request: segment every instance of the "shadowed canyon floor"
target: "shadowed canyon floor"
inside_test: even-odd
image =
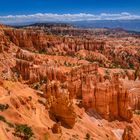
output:
[[[82,29],[67,25],[54,25],[36,24],[31,26],[19,27],[13,27],[0,25],[0,140],[71,140],[82,140],[86,139],[91,140],[140,140],[140,35],[129,33],[127,31],[120,29]]]

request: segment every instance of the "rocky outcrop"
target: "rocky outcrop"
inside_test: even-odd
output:
[[[17,48],[17,46],[13,43],[10,41],[9,36],[8,38],[4,31],[5,30],[9,28],[8,26],[0,25],[0,77],[3,79],[11,80],[15,80],[16,78],[15,79],[15,74],[13,70],[13,68],[15,65],[15,55]]]
[[[129,97],[130,98],[130,102],[131,106],[134,111],[136,110],[140,110],[140,87],[134,87],[134,89],[133,87],[131,91],[130,89],[130,93],[131,93]]]
[[[101,40],[87,37],[83,38],[75,37],[64,37],[49,35],[47,35],[44,31],[40,30],[34,30],[37,28],[33,28],[29,29],[9,29],[5,30],[5,34],[11,39],[11,41],[21,48],[40,53],[44,53],[52,55],[64,55],[75,56],[78,51],[84,50],[89,51],[91,55],[94,51],[102,57],[98,57],[94,58],[94,55],[89,56],[85,59],[87,59],[90,61],[95,61],[102,62],[105,66],[114,67],[130,68],[133,69],[139,66],[139,56],[140,54],[139,47],[134,45],[135,46],[129,46],[130,42],[126,45],[128,47],[123,47],[123,41],[119,43],[114,42],[119,40],[107,40],[107,42],[104,38],[101,42]],[[110,62],[110,64],[104,64],[106,62]]]
[[[74,111],[73,103],[69,98],[69,93],[67,89],[66,90],[66,85],[63,84],[63,85],[58,81],[59,82],[54,81],[50,81],[46,86],[45,93],[45,98],[47,99],[46,104],[47,109],[49,109],[50,117],[57,122],[60,122],[62,126],[69,128],[73,128],[73,127],[76,122],[76,115]]]
[[[51,85],[47,84],[46,93],[52,95],[59,97],[60,95],[60,91],[66,95],[71,99],[78,98],[76,99],[81,99],[82,101],[83,106],[87,109],[91,108],[97,112],[104,118],[111,121],[116,119],[123,120],[130,122],[131,122],[132,117],[133,115],[132,110],[129,104],[130,103],[128,90],[125,88],[121,80],[119,80],[119,75],[118,73],[114,74],[110,79],[112,80],[107,79],[109,80],[104,79],[101,75],[96,75],[97,70],[95,69],[94,68],[94,73],[89,73],[92,71],[87,70],[88,72],[79,73],[78,70],[75,70],[76,75],[75,78],[77,79],[70,78],[72,79],[66,83],[68,84],[63,85],[63,91],[58,87],[62,87],[57,83],[52,84],[51,82]],[[67,92],[66,88],[67,89],[69,90]]]
[[[132,117],[132,111],[130,106],[129,105],[129,94],[127,90],[127,89],[124,88],[123,83],[122,84],[118,77],[118,74],[116,74],[110,79],[112,80],[106,80],[100,81],[96,77],[96,83],[94,83],[89,79],[92,77],[85,77],[87,78],[86,83],[82,85],[82,98],[83,104],[88,110],[88,108],[92,108],[100,114],[100,115],[108,120],[122,119],[127,121],[131,121]],[[99,82],[97,82],[98,80]]]
[[[136,138],[134,136],[133,132],[133,128],[130,126],[126,126],[126,128],[124,130],[123,137],[122,135],[122,140],[136,140]]]
[[[17,96],[19,97],[12,97],[11,96],[10,101],[14,108],[15,107],[17,109],[18,109],[22,106],[26,106],[24,107],[28,108],[28,110],[31,109],[35,109],[35,108],[31,101],[32,99],[29,97]]]
[[[139,80],[140,76],[139,61],[140,63],[140,40],[133,37],[127,38],[129,33],[126,35],[124,30],[121,33],[114,31],[108,35],[109,29],[79,29],[69,26],[59,27],[49,26],[50,30],[46,30],[45,27],[27,27],[8,28],[0,25],[0,77],[2,76],[5,80],[1,79],[1,97],[0,97],[2,104],[10,104],[8,109],[0,113],[0,115],[6,116],[7,123],[1,122],[2,131],[8,138],[15,139],[14,136],[12,137],[13,128],[10,128],[7,124],[18,124],[16,123],[28,124],[32,127],[35,134],[35,139],[43,139],[45,138],[54,139],[55,136],[59,139],[61,135],[53,135],[54,137],[51,137],[52,133],[62,135],[62,139],[69,139],[73,138],[82,139],[86,136],[97,139],[116,139],[117,135],[120,138],[124,128],[128,122],[131,123],[132,129],[129,125],[124,129],[123,140],[133,139],[133,130],[135,136],[139,137],[138,131],[139,129],[139,119],[138,115],[140,112],[140,93],[139,95],[140,84]],[[72,129],[70,132],[67,128],[74,128],[77,134],[77,136]],[[135,114],[133,116],[132,109]],[[110,120],[114,122],[106,122]],[[49,131],[51,127],[52,132]]]
[[[63,54],[74,55],[74,53],[82,49],[90,50],[94,51],[95,49],[99,49],[105,46],[105,42],[92,40],[88,40],[84,39],[82,40],[79,38],[75,38],[77,39],[71,38],[63,37],[47,35],[42,31],[36,31],[36,32],[32,29],[33,30],[16,29],[18,30],[8,29],[10,30],[5,30],[5,32],[11,39],[16,45],[22,48],[25,48],[32,51],[37,51],[41,53],[56,54]]]
[[[87,109],[91,108],[95,110],[97,112],[104,118],[110,120],[120,119],[121,120],[131,121],[132,116],[132,112],[130,107],[129,104],[129,92],[124,87],[124,86],[119,77],[119,74],[115,74],[111,76],[106,76],[99,74],[98,70],[98,66],[99,67],[97,63],[93,63],[74,67],[69,68],[69,71],[62,71],[62,68],[58,66],[57,67],[53,67],[47,64],[47,62],[43,63],[36,58],[40,58],[35,56],[35,54],[28,53],[27,51],[19,50],[17,54],[17,63],[16,67],[20,72],[25,81],[29,79],[30,83],[38,82],[47,78],[48,83],[46,84],[45,95],[46,96],[50,95],[59,98],[60,94],[65,93],[63,94],[69,98],[67,99],[75,99],[73,98],[81,99],[84,107]]]
[[[59,123],[55,123],[52,128],[52,132],[56,134],[58,134],[62,133],[61,124]]]
[[[121,79],[118,75],[105,75],[101,74],[98,70],[98,64],[92,62],[98,61],[101,67],[120,67],[119,65],[126,67],[133,67],[137,66],[139,60],[138,57],[139,51],[136,46],[133,52],[130,47],[122,47],[121,45],[117,47],[109,42],[98,40],[86,38],[70,37],[72,38],[67,37],[53,36],[45,34],[43,31],[35,31],[31,28],[32,29],[14,29],[16,30],[11,29],[5,30],[5,32],[12,42],[13,42],[22,49],[18,49],[16,57],[16,67],[18,71],[22,78],[30,83],[34,83],[42,81],[48,81],[45,91],[45,96],[49,94],[55,97],[59,97],[60,93],[66,93],[69,99],[78,99],[82,100],[83,106],[87,109],[92,108],[97,112],[104,118],[109,120],[113,120],[117,119],[122,120],[131,121],[132,115],[131,107],[129,105],[129,93],[127,89],[125,89],[123,83]],[[77,62],[73,67],[70,59],[65,59],[69,62],[64,62],[63,58],[59,58],[59,61],[57,58],[53,59],[53,55],[59,55],[75,57],[75,61],[85,61],[79,65]],[[136,80],[136,75],[134,71],[129,70],[124,73],[120,77],[124,78],[127,76],[129,80]],[[47,54],[48,57],[46,57],[43,53]],[[32,52],[30,52],[26,50],[31,50]],[[33,52],[37,52],[39,53],[34,53]]]
[[[35,82],[40,81],[47,77],[50,81],[54,80],[58,80],[62,82],[67,81],[75,81],[78,79],[80,79],[82,74],[85,73],[91,73],[97,70],[97,64],[93,63],[95,64],[85,65],[81,66],[72,68],[72,66],[69,71],[62,71],[62,70],[59,66],[58,67],[56,62],[56,64],[53,64],[54,62],[53,60],[50,64],[50,60],[49,59],[45,61],[40,61],[43,60],[33,53],[31,53],[27,51],[19,49],[17,53],[16,67],[19,72],[22,76],[24,80],[28,80],[32,83]]]
[[[58,97],[54,102],[53,101],[51,106],[50,109],[50,117],[57,122],[61,122],[61,125],[67,128],[73,128],[75,123],[76,123],[76,114],[74,113],[74,109],[72,105],[72,102],[68,101],[70,100],[64,97],[66,96],[62,97]]]

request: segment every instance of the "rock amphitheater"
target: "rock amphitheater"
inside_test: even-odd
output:
[[[41,25],[28,26],[19,28],[2,25],[0,27],[0,140],[18,140],[22,139],[27,140],[82,140],[86,139],[91,140],[140,140],[140,42],[139,37],[125,31],[116,31],[116,34],[112,36],[112,31],[109,29],[79,29],[72,27],[59,27],[51,28],[52,30],[48,32],[48,28]],[[107,36],[106,32],[111,32]]]

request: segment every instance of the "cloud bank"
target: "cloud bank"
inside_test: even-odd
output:
[[[0,23],[11,24],[17,23],[34,22],[61,22],[74,21],[91,20],[129,20],[140,19],[140,15],[137,15],[131,14],[127,12],[123,12],[118,14],[102,13],[97,15],[93,14],[82,13],[76,14],[59,14],[45,13],[41,13],[26,15],[12,15],[4,16],[0,16]]]

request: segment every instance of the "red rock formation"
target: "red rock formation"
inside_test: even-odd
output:
[[[133,133],[133,128],[130,126],[126,126],[126,128],[124,130],[123,137],[122,135],[122,140],[136,140]]]
[[[110,77],[110,79],[106,78],[101,75],[98,75],[98,67],[96,63],[84,65],[74,67],[65,72],[60,66],[54,67],[58,62],[52,66],[48,65],[48,61],[42,61],[42,58],[40,56],[33,53],[29,53],[28,51],[19,50],[17,53],[17,62],[16,67],[22,76],[24,80],[28,80],[31,83],[38,82],[46,78],[51,81],[53,80],[67,83],[67,89],[69,92],[69,99],[78,98],[82,99],[83,104],[85,108],[92,108],[98,112],[101,116],[109,120],[122,119],[130,121],[132,117],[132,113],[129,107],[128,91],[124,88],[123,83],[121,83],[118,77]],[[110,48],[109,44],[106,45],[106,43],[102,41],[98,41],[85,39],[76,38],[56,37],[49,36],[41,32],[34,32],[34,29],[28,30],[19,29],[15,30],[10,29],[5,31],[8,36],[10,36],[13,42],[20,47],[26,49],[39,52],[42,51],[46,52],[49,54],[60,54],[73,56],[76,54],[79,58],[80,51],[85,50],[86,53],[85,58],[91,54],[92,58],[94,55],[99,59],[99,62],[103,63],[108,67],[114,60],[118,59],[119,63],[122,62],[125,64],[128,59],[126,57],[130,52],[130,51],[120,47],[116,49],[117,48]],[[52,86],[47,85],[48,87],[46,92],[48,92],[52,95],[59,93],[60,88],[56,89],[57,85],[50,85]],[[127,72],[126,74],[129,78],[134,80],[135,76],[134,73]],[[131,52],[132,58],[137,52]],[[115,55],[119,53],[119,60],[117,55]],[[132,63],[132,59],[129,59]],[[55,62],[51,62],[52,65]],[[107,66],[106,64],[111,63]],[[22,37],[24,33],[24,38]],[[97,57],[100,56],[100,59]],[[98,52],[96,53],[92,51]],[[95,58],[91,59],[95,60]],[[99,54],[102,53],[102,55]]]
[[[65,95],[64,97],[60,97],[56,98],[57,99],[53,102],[52,103],[51,107],[50,108],[50,114],[51,118],[57,122],[61,122],[62,126],[69,128],[73,128],[76,122],[76,114],[74,113],[74,109],[71,102],[70,103],[69,99],[65,98]]]
[[[89,64],[71,68],[68,72],[61,72],[61,68],[59,67],[48,67],[46,63],[37,62],[36,59],[33,54],[28,54],[25,50],[25,52],[21,50],[21,51],[22,52],[18,51],[17,56],[18,57],[17,62],[17,68],[20,72],[24,79],[25,80],[29,80],[31,84],[32,83],[42,81],[46,76],[49,81],[51,81],[50,84],[47,84],[45,94],[48,94],[57,97],[59,97],[60,93],[66,92],[70,99],[78,98],[81,99],[85,108],[92,108],[96,111],[103,117],[109,120],[122,119],[127,121],[131,121],[132,116],[132,112],[129,106],[129,95],[128,91],[124,88],[123,84],[119,79],[119,75],[113,75],[115,76],[108,78],[111,80],[106,80],[106,78],[101,75],[98,74],[98,64],[96,63]],[[66,88],[69,92],[62,90],[60,87],[62,83],[63,86],[65,82],[66,86],[67,84]],[[53,80],[56,81],[60,81],[58,82],[52,82]]]
[[[126,120],[127,121],[131,121],[132,117],[132,113],[131,109],[129,105],[129,95],[128,91],[124,88],[123,84],[119,81],[118,75],[114,75],[114,77],[112,77],[111,81],[107,80],[106,80],[102,82],[98,82],[95,84],[87,77],[86,83],[82,85],[82,90],[83,104],[84,104],[86,108],[92,108],[96,111],[103,117],[109,120],[122,119]],[[98,81],[97,78],[96,81]]]
[[[44,135],[49,127],[53,125],[52,129],[53,133],[61,133],[61,129],[59,124],[52,124],[54,123],[50,118],[57,122],[61,122],[62,126],[69,128],[74,128],[74,130],[78,130],[83,124],[83,128],[78,132],[81,133],[90,131],[93,138],[102,139],[114,138],[117,132],[117,128],[122,130],[124,126],[133,120],[132,125],[135,132],[135,137],[137,134],[136,132],[139,127],[139,118],[137,118],[137,114],[139,114],[140,105],[139,88],[139,59],[140,53],[139,49],[140,41],[134,38],[124,38],[128,35],[119,38],[119,34],[115,37],[105,36],[101,33],[100,39],[96,36],[89,36],[94,34],[93,31],[83,30],[82,29],[77,31],[74,29],[67,31],[69,35],[67,36],[49,35],[43,30],[36,28],[35,29],[31,27],[27,29],[25,28],[19,29],[0,27],[0,73],[7,81],[6,85],[2,84],[1,91],[6,93],[0,97],[1,101],[9,102],[9,110],[0,113],[4,115],[10,111],[9,121],[12,113],[14,118],[16,114],[20,114],[17,123],[20,119],[24,123],[29,122],[34,129],[35,133],[41,137],[35,137],[38,139],[43,139]],[[124,140],[131,138],[132,130],[131,128],[127,127],[124,132],[123,136]],[[14,84],[10,80],[14,81],[19,75],[19,81]],[[28,87],[39,87],[37,92],[33,92],[36,91]],[[106,120],[99,120],[93,117],[102,116],[99,118],[105,118]],[[25,97],[28,93],[32,96],[33,101],[32,103],[31,98]],[[133,119],[131,107],[136,113]],[[6,91],[6,87],[10,87],[12,92]],[[100,123],[106,125],[100,129]],[[57,28],[58,29],[53,28],[56,32],[62,30]],[[26,83],[26,85],[20,85],[19,82]],[[37,132],[39,128],[44,133]],[[78,138],[81,139],[86,135],[82,134],[83,136]],[[108,29],[102,29],[104,33]],[[107,123],[107,120],[115,122]],[[91,114],[92,116],[95,121],[91,120]],[[34,119],[36,123],[34,127]],[[61,128],[68,131],[68,129]],[[111,131],[113,127],[115,130]],[[63,27],[62,32],[65,30]],[[70,34],[75,36],[69,36]],[[12,76],[12,78],[6,78]],[[81,121],[75,121],[81,119]],[[1,132],[1,126],[0,128],[0,134]],[[94,63],[95,61],[99,63]]]
[[[33,30],[35,29],[15,29],[8,29],[4,31],[16,45],[24,49],[27,49],[31,51],[36,51],[40,53],[45,53],[53,55],[55,54],[60,55],[66,55],[75,56],[76,52],[80,51],[81,50],[85,50],[90,51],[91,55],[94,50],[95,52],[101,56],[100,60],[97,56],[96,59],[95,59],[92,54],[90,58],[89,57],[86,59],[94,60],[101,62],[106,66],[106,64],[104,64],[104,60],[113,64],[109,66],[112,67],[118,67],[129,68],[133,69],[139,66],[139,48],[136,46],[129,46],[129,41],[127,47],[123,47],[124,44],[118,44],[119,46],[116,45],[114,40],[108,41],[104,41],[104,38],[103,41],[95,39],[89,38],[64,37],[57,36],[47,35],[42,31],[38,30],[38,31]]]
[[[18,30],[8,29],[10,30],[5,30],[6,34],[10,36],[12,41],[18,46],[22,48],[25,48],[29,50],[36,50],[40,52],[43,51],[49,53],[49,54],[64,53],[71,55],[74,55],[74,53],[82,49],[89,50],[95,51],[93,50],[98,49],[104,47],[105,43],[106,42],[98,41],[86,40],[82,40],[78,38],[77,39],[71,38],[65,38],[57,36],[58,37],[53,36],[49,36],[44,33],[40,31],[36,32],[33,30],[28,30],[16,29]]]
[[[46,85],[45,96],[47,100],[46,103],[46,105],[49,110],[49,111],[51,118],[57,122],[61,122],[62,126],[69,127],[67,128],[72,128],[74,125],[76,121],[76,113],[75,115],[72,101],[69,100],[69,94],[67,89],[65,89],[66,84],[65,86],[63,83],[63,86],[60,82],[52,81],[50,82]]]
[[[62,133],[61,124],[59,123],[55,123],[52,128],[52,132],[56,134]]]

